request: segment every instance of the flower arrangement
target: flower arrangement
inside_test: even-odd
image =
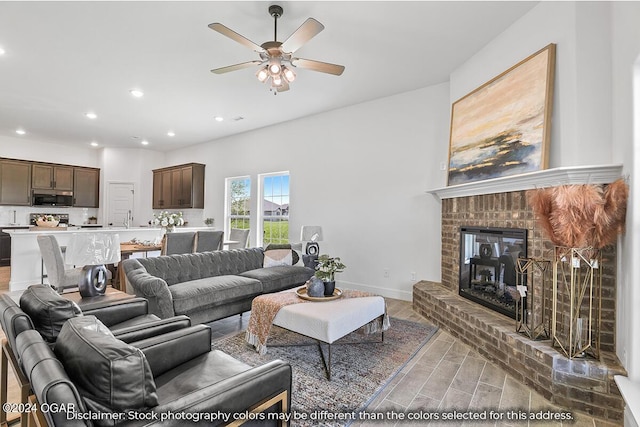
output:
[[[36,221],[49,222],[58,222],[59,220],[60,219],[56,216],[52,215],[41,215],[36,218]]]
[[[325,282],[331,282],[335,281],[335,273],[343,272],[346,268],[346,264],[342,263],[339,257],[330,257],[329,255],[323,254],[318,257],[318,263],[316,269],[315,276],[324,281]]]
[[[172,231],[175,226],[180,226],[184,225],[184,220],[182,216],[182,212],[172,213],[167,212],[169,211],[161,211],[154,215],[153,224],[167,229],[167,231]]]

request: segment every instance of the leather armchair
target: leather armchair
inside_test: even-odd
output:
[[[153,336],[188,327],[192,324],[187,316],[177,316],[161,320],[157,316],[148,314],[148,302],[142,298],[113,299],[106,296],[92,298],[83,305],[84,312],[73,302],[58,295],[53,289],[46,285],[33,285],[21,297],[21,307],[6,294],[0,294],[0,323],[6,336],[2,343],[2,351],[0,357],[0,405],[7,402],[8,365],[10,364],[20,390],[20,403],[27,403],[30,386],[28,379],[21,367],[19,356],[16,350],[16,339],[22,332],[35,329],[50,343],[55,342],[61,328],[68,319],[82,314],[95,316],[101,319],[118,338],[126,342],[133,342],[146,339]],[[21,415],[21,426],[26,427],[27,423],[26,412]],[[6,421],[6,412],[2,411],[0,415],[0,424]]]
[[[27,331],[18,336],[16,345],[25,370],[29,375],[37,402],[51,406],[63,404],[77,414],[102,414],[103,421],[93,421],[93,425],[107,425],[103,420],[121,418],[112,424],[120,426],[159,425],[194,425],[193,417],[202,417],[200,422],[207,425],[219,425],[234,421],[234,414],[244,415],[248,412],[279,412],[279,418],[289,413],[291,389],[291,368],[289,364],[278,360],[253,368],[220,351],[211,350],[211,332],[208,326],[198,325],[150,338],[142,342],[129,345],[111,336],[94,316],[72,318],[64,326],[57,341],[54,354],[38,333]],[[85,425],[78,422],[76,418],[62,412],[40,412],[30,413],[37,425],[62,426]],[[162,421],[168,414],[189,417],[189,421],[172,419]],[[275,420],[259,425],[285,425]]]
[[[29,316],[33,323],[34,329],[38,330],[48,342],[54,343],[62,327],[68,319],[82,315],[95,315],[117,337],[126,342],[138,341],[149,337],[190,326],[190,319],[186,316],[176,316],[162,320],[158,316],[148,313],[148,301],[143,298],[111,299],[108,295],[91,298],[89,302],[83,304],[82,309],[72,301],[61,296],[50,287],[46,285],[31,285],[22,295],[20,299],[20,308]]]
[[[16,347],[15,339],[21,333],[25,331],[34,329],[32,321],[7,294],[0,294],[0,324],[5,334],[6,338],[2,340],[0,358],[0,405],[7,403],[8,389],[8,366],[10,364],[20,391],[20,403],[27,403],[30,387],[29,381],[21,369],[17,358],[17,354],[13,351]],[[0,413],[0,426],[7,421],[7,413],[3,409]],[[27,427],[27,418],[25,412],[21,416],[21,427]]]

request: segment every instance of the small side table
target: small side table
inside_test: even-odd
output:
[[[79,291],[64,293],[61,296],[75,302],[83,311],[97,308],[114,302],[135,298],[135,295],[131,295],[108,286],[104,295],[92,297],[82,297]]]

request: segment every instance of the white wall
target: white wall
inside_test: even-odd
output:
[[[624,163],[624,173],[630,177],[631,194],[627,217],[627,231],[620,243],[620,262],[617,301],[618,308],[617,353],[632,380],[640,382],[640,297],[640,272],[635,268],[640,251],[640,205],[640,180],[635,172],[640,166],[640,28],[638,24],[640,17],[640,2],[615,2],[612,9],[613,28],[612,35],[613,91],[612,114],[613,119],[612,134],[614,161]]]
[[[449,84],[442,84],[293,121],[168,153],[166,157],[176,164],[197,160],[206,163],[206,182],[205,213],[215,217],[218,228],[223,226],[224,181],[226,177],[251,175],[254,194],[258,174],[289,170],[291,190],[290,239],[298,242],[301,225],[322,225],[324,235],[320,250],[341,257],[348,267],[338,278],[339,283],[407,300],[411,300],[414,271],[417,279],[440,280],[440,203],[424,191],[428,189],[443,186],[446,182],[445,172],[439,170],[439,163],[447,161],[449,116]],[[384,269],[388,269],[390,278],[383,277]]]
[[[38,161],[88,167],[100,167],[99,162],[100,150],[89,147],[85,148],[52,143],[42,140],[35,139],[28,135],[21,137],[8,137],[0,135],[0,157]]]
[[[611,142],[611,67],[609,6],[602,2],[541,2],[451,74],[450,85],[452,103],[522,60],[551,43],[557,43],[554,100],[552,116],[549,167],[606,164],[612,163]]]
[[[109,183],[121,183],[130,182],[134,184],[134,217],[133,226],[145,225],[153,218],[152,209],[152,170],[165,166],[165,153],[144,149],[103,148],[102,152],[101,203],[99,222],[106,218],[108,210],[108,191]]]

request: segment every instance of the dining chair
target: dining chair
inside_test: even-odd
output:
[[[238,243],[231,243],[227,245],[229,249],[242,249],[247,248],[249,243],[249,239],[250,229],[243,229],[231,228],[229,235],[229,240],[237,242]]]
[[[185,254],[194,252],[194,248],[195,232],[168,232],[163,236],[161,253],[162,255]]]
[[[221,250],[223,246],[224,231],[197,231],[196,235],[195,250],[194,252],[204,252]]]
[[[62,256],[62,252],[55,236],[46,234],[37,236],[37,240],[40,250],[42,259],[47,272],[49,284],[61,294],[65,288],[77,287],[81,276],[82,268],[71,268],[67,269]]]

